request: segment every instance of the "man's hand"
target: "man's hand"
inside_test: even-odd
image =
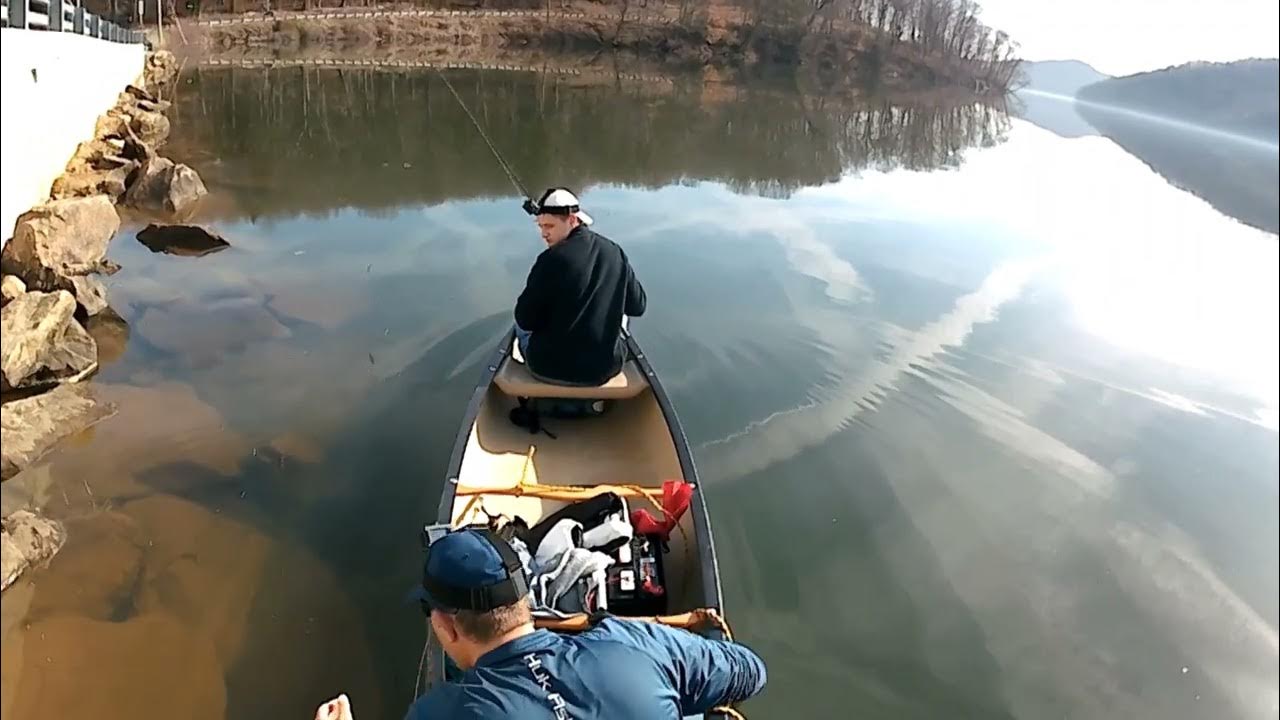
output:
[[[316,711],[315,720],[354,720],[349,699],[345,694],[341,694],[336,698],[321,705]]]

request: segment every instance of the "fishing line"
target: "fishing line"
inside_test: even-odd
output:
[[[512,184],[526,201],[532,201],[532,196],[486,133],[484,129],[449,80],[439,68],[435,68],[436,73],[459,104],[478,132],[498,162]]]

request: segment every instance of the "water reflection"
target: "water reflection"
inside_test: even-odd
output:
[[[1074,138],[1090,136],[1099,134],[1098,130],[1091,125],[1077,112],[1074,93],[1064,94],[1056,92],[1048,92],[1031,88],[1023,88],[1018,91],[1012,104],[1011,110],[1016,116],[1065,138]]]
[[[655,187],[691,180],[716,179],[739,191],[782,197],[799,188],[833,181],[849,170],[902,168],[924,171],[957,166],[967,149],[998,144],[1008,129],[1007,117],[995,108],[962,100],[941,106],[895,104],[885,98],[806,97],[786,86],[712,86],[712,93],[699,80],[671,83],[627,81],[587,86],[555,73],[451,71],[452,81],[507,158],[531,187],[563,182],[581,186],[610,183]],[[174,153],[200,167],[211,187],[225,191],[226,214],[268,218],[349,206],[369,210],[511,194],[511,187],[459,106],[435,74],[298,68],[263,70],[202,68],[189,75],[178,98],[174,123],[186,128]]]
[[[1280,232],[1280,154],[1275,145],[1274,132],[1270,139],[1256,139],[1126,110],[1102,104],[1077,100],[1076,106],[1085,119],[1105,135],[1146,163],[1174,184],[1202,198],[1224,213],[1246,224],[1275,233]]]
[[[781,124],[751,123],[752,107],[689,100],[680,83],[646,97],[639,91],[561,86],[546,93],[558,112],[539,121],[528,75],[469,77],[468,92],[493,90],[489,126],[508,129],[501,140],[539,172],[572,168],[602,229],[625,245],[652,298],[649,314],[634,326],[682,416],[709,492],[730,618],[770,664],[771,688],[748,712],[868,717],[1275,717],[1277,582],[1276,308],[1280,306],[1274,238],[1224,218],[1101,138],[1062,139],[1022,123],[900,109],[870,111],[776,91],[742,90]],[[306,717],[318,699],[345,690],[364,716],[394,717],[408,704],[418,658],[421,618],[397,604],[416,557],[414,527],[433,512],[456,423],[484,355],[509,324],[511,302],[540,247],[475,134],[437,86],[422,78],[330,74],[326,110],[305,114],[243,90],[244,74],[219,71],[215,92],[180,96],[180,148],[204,152],[220,202],[206,218],[232,247],[198,259],[151,253],[128,236],[112,248],[124,268],[111,282],[130,340],[98,380],[122,411],[46,468],[54,508],[71,522],[73,542],[48,570],[5,594],[4,714],[15,718],[64,717],[91,703],[99,717]],[[421,108],[400,126],[358,103],[338,104],[333,78],[394,85],[397,105]],[[316,74],[254,89],[319,104]],[[374,123],[395,152],[359,132],[352,113]]]

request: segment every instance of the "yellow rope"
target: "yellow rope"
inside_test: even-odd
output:
[[[547,485],[520,482],[510,486],[477,486],[458,484],[454,494],[463,496],[492,494],[536,497],[542,499],[567,500],[576,500],[587,499],[603,492],[613,492],[621,496],[642,498],[647,500],[662,512],[666,513],[661,504],[661,490],[635,485],[622,485],[604,484],[591,486]]]
[[[522,466],[521,476],[518,483],[519,486],[525,486],[527,483],[527,475],[529,467],[532,465],[533,457],[536,452],[536,446],[531,444],[525,458],[525,462]]]
[[[641,486],[632,484],[616,485],[605,484],[590,486],[560,485],[544,485],[528,481],[528,473],[536,452],[536,445],[530,445],[522,466],[520,478],[514,485],[489,487],[485,486],[470,486],[459,483],[455,489],[455,496],[460,495],[508,494],[519,497],[525,495],[542,499],[573,500],[590,498],[603,492],[611,491],[623,496],[644,498],[665,514],[661,501],[661,489]]]
[[[548,500],[575,501],[587,499],[605,492],[612,492],[620,496],[645,499],[665,516],[675,519],[661,502],[661,489],[629,484],[616,485],[608,484],[589,486],[559,485],[543,485],[526,480],[536,452],[536,446],[530,445],[523,464],[520,478],[514,485],[490,487],[458,484],[455,490],[455,496],[471,496],[454,525],[455,529],[465,524],[472,510],[482,495],[512,495],[518,497],[525,496]],[[676,522],[675,527],[679,532],[685,548],[684,583],[688,585],[692,568],[690,557],[693,550],[687,531],[683,525]]]
[[[481,499],[482,495],[475,495],[470,498],[460,514],[458,515],[458,519],[454,524],[452,528],[456,530],[466,523],[467,518],[473,509]]]

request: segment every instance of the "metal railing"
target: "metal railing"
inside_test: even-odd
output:
[[[144,35],[142,31],[121,26],[85,10],[80,4],[80,0],[73,2],[66,0],[0,0],[0,27],[74,33],[121,43],[140,43],[144,41]]]

